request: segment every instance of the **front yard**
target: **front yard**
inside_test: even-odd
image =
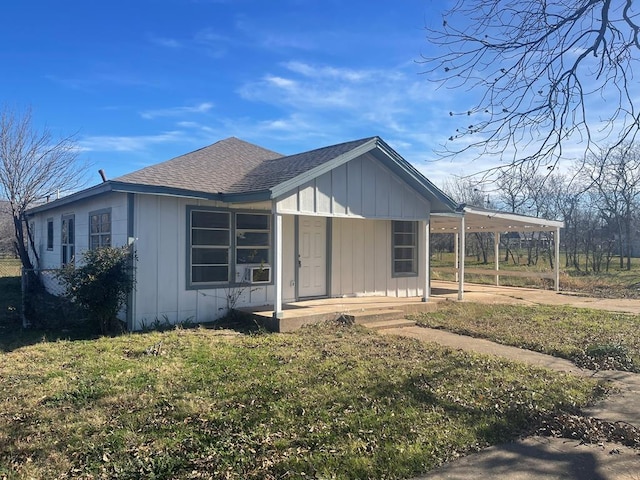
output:
[[[593,381],[478,355],[469,355],[407,339],[382,336],[358,327],[330,324],[306,328],[294,334],[241,334],[227,330],[189,329],[70,341],[12,342],[0,356],[1,399],[0,422],[0,478],[354,478],[406,478],[428,470],[468,452],[533,431],[542,413],[574,410],[594,400],[603,390]]]

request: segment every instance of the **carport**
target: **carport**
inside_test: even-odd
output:
[[[555,291],[559,291],[559,269],[560,229],[564,226],[564,222],[511,213],[497,211],[474,206],[465,206],[460,214],[446,214],[432,213],[430,223],[430,234],[441,234],[450,233],[454,235],[455,265],[453,269],[458,283],[458,299],[462,300],[464,296],[465,268],[466,247],[464,234],[476,232],[481,233],[493,233],[495,265],[493,270],[481,269],[466,269],[466,272],[495,276],[495,286],[499,286],[500,276],[512,276],[542,278],[553,279]],[[554,269],[553,273],[539,272],[529,272],[499,271],[499,248],[501,235],[510,232],[528,233],[535,232],[552,232],[554,248]]]

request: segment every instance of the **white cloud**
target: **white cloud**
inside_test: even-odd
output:
[[[183,46],[181,42],[173,38],[161,37],[154,35],[150,34],[148,37],[149,41],[154,44],[163,47],[171,49],[177,49]]]
[[[116,152],[139,152],[160,144],[170,143],[182,140],[186,137],[183,131],[168,131],[154,135],[128,136],[90,136],[82,138],[78,143],[81,150],[87,152],[107,152],[111,151]]]
[[[205,113],[209,112],[214,106],[214,104],[210,102],[204,102],[191,106],[187,106],[173,107],[162,109],[149,110],[140,112],[140,116],[145,119],[153,119],[161,117],[178,117],[190,114]]]

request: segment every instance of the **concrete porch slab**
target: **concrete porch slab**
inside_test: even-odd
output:
[[[282,318],[273,319],[273,305],[249,308],[243,308],[237,309],[240,313],[248,315],[258,321],[270,330],[278,332],[287,332],[294,331],[306,325],[337,319],[341,316],[368,313],[378,313],[382,314],[386,311],[400,311],[405,315],[434,310],[437,302],[443,300],[434,298],[424,303],[420,297],[401,298],[391,297],[350,297],[348,298],[326,298],[306,300],[288,303],[283,306]]]

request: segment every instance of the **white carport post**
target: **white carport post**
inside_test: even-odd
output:
[[[495,278],[495,282],[496,286],[500,286],[499,265],[499,249],[500,237],[500,233],[501,232],[498,231],[494,232],[494,247],[495,267],[496,273]]]
[[[459,242],[459,265],[458,272],[459,270],[458,285],[458,300],[463,300],[464,294],[464,270],[465,266],[466,246],[466,234],[465,219],[464,214],[460,217]]]
[[[283,238],[283,230],[282,215],[277,213],[273,213],[274,233],[274,281],[275,291],[274,310],[273,315],[274,319],[282,318],[282,305],[283,291],[282,278]]]
[[[425,270],[424,284],[423,289],[424,287],[422,302],[428,302],[430,295],[430,221],[422,221],[421,223],[422,231],[424,236],[424,240],[422,243],[422,252],[420,252],[423,259],[422,263]]]
[[[554,254],[555,258],[554,267],[555,280],[554,284],[556,292],[559,292],[560,288],[559,284],[560,278],[560,269],[559,265],[560,253],[560,227],[556,227],[556,231],[554,233]]]
[[[459,251],[459,242],[460,234],[459,232],[454,234],[454,245],[455,259],[454,263],[455,275],[455,281],[458,282],[459,280],[459,258],[460,260]]]

